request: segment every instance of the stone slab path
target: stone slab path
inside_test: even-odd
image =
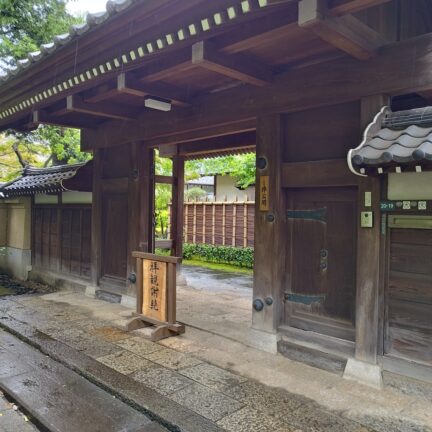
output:
[[[104,391],[81,376],[37,351],[10,334],[0,330],[0,387],[30,413],[41,424],[49,430],[55,432],[157,432],[162,432],[167,430],[152,422],[144,415]],[[22,432],[26,430],[23,426],[15,432]],[[2,417],[0,417],[0,429],[2,422]]]
[[[417,398],[390,393],[380,393],[343,381],[339,377],[266,353],[224,340],[216,335],[201,333],[197,336],[197,330],[188,328],[185,336],[154,343],[142,338],[142,331],[126,333],[115,327],[123,322],[128,310],[119,305],[110,304],[73,293],[61,292],[47,295],[11,298],[0,301],[0,324],[27,337],[50,350],[65,362],[109,387],[114,388],[119,394],[169,422],[168,430],[196,431],[275,432],[431,432],[429,402]],[[358,406],[377,408],[368,415],[358,415]],[[325,397],[336,400],[337,409],[328,409]],[[272,387],[258,381],[276,381],[280,382]],[[282,388],[286,380],[290,381],[292,390]],[[185,425],[176,429],[172,427],[180,424]],[[243,373],[236,373],[234,369],[241,369]]]

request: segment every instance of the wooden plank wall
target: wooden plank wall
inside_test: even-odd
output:
[[[34,211],[34,226],[33,263],[36,267],[50,271],[59,272],[81,277],[89,278],[91,274],[91,206],[35,206]]]
[[[255,202],[235,201],[233,202],[188,202],[184,204],[184,242],[194,244],[207,244],[221,246],[246,247],[254,247],[254,236]]]

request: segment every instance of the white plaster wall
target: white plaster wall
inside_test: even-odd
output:
[[[413,173],[389,174],[388,183],[388,200],[432,200],[432,172],[425,172],[423,173]]]
[[[255,201],[255,187],[250,187],[245,190],[241,190],[235,187],[235,183],[236,183],[234,178],[230,176],[216,176],[216,201],[235,201],[237,197],[239,201],[244,201],[245,199],[248,201]]]
[[[27,280],[28,273],[31,269],[31,202],[30,198],[23,198],[21,199],[3,201],[0,206],[0,270],[9,274],[19,279]]]
[[[76,192],[70,191],[72,192],[64,192],[62,195],[62,200],[63,204],[92,204],[92,193],[90,192]]]

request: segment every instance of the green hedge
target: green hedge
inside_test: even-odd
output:
[[[203,244],[184,244],[183,259],[195,259],[213,263],[228,264],[252,269],[254,264],[254,252],[253,248],[240,248],[224,246],[215,246]]]

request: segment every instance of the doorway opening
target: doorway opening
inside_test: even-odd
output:
[[[177,287],[177,320],[190,327],[217,334],[242,342],[249,342],[252,317],[254,224],[255,214],[255,152],[233,151],[223,156],[198,158],[185,156],[184,170],[176,170],[171,159],[161,156],[157,151],[155,157],[153,229],[155,254],[176,255],[180,250],[183,260],[178,276]],[[183,172],[183,178],[177,178]]]

